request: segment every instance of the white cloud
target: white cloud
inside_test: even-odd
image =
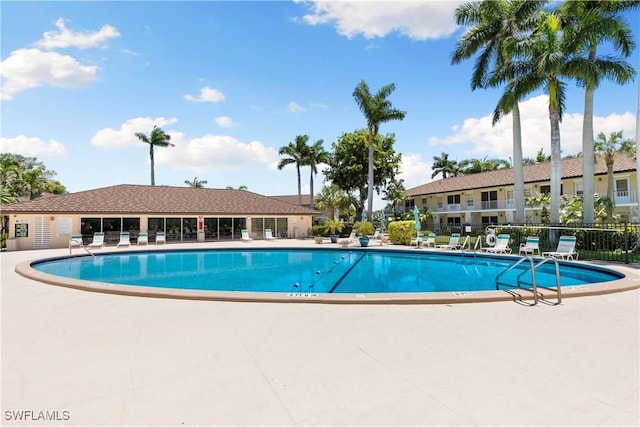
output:
[[[189,94],[184,95],[184,99],[191,102],[207,102],[216,103],[225,100],[224,94],[216,89],[208,87],[203,87],[200,91],[200,95],[196,96]]]
[[[158,150],[155,155],[156,164],[166,164],[177,170],[187,170],[202,174],[210,171],[235,170],[254,168],[258,165],[262,165],[271,170],[276,170],[279,157],[276,149],[264,146],[261,142],[255,141],[244,143],[230,136],[208,134],[198,138],[188,139],[181,133],[175,131],[172,135],[172,141],[176,146],[166,150]]]
[[[221,116],[215,118],[215,122],[219,127],[226,128],[230,128],[234,126],[235,124],[232,118],[227,116]]]
[[[404,185],[406,189],[412,188],[430,181],[431,169],[431,163],[423,161],[421,154],[403,154],[400,166],[400,174],[397,178],[404,179]]]
[[[294,113],[302,112],[306,110],[305,109],[294,101],[292,101],[288,104],[287,109],[287,111]]]
[[[507,159],[512,156],[512,119],[509,113],[494,128],[491,124],[491,115],[478,118],[467,118],[461,125],[457,125],[452,128],[452,134],[444,138],[429,138],[429,145],[447,145],[452,146],[459,145],[464,146],[464,151],[467,157],[482,158],[486,157]],[[541,147],[548,156],[550,152],[550,125],[548,115],[548,99],[546,95],[540,95],[521,102],[520,107],[523,157],[534,157]],[[574,154],[582,151],[582,131],[583,115],[579,113],[565,113],[560,127],[561,139],[561,147],[563,155]],[[623,130],[626,135],[633,135],[635,131],[635,116],[631,113],[627,112],[623,114],[613,113],[606,117],[594,116],[594,131],[596,135],[601,131],[607,133],[617,130]]]
[[[13,138],[8,138],[0,137],[0,152],[7,153],[18,154],[29,157],[48,156],[53,157],[64,156],[66,151],[65,146],[56,140],[45,141],[37,137],[28,137],[24,135],[19,135]]]
[[[140,145],[141,141],[134,134],[140,132],[149,135],[154,126],[163,127],[177,122],[176,118],[167,119],[163,117],[156,118],[142,117],[130,119],[121,125],[119,130],[108,128],[98,130],[90,142],[93,145],[109,149],[116,148],[122,148]],[[167,131],[168,135],[173,135],[171,132]],[[173,139],[171,142],[174,143]]]
[[[1,89],[1,99],[10,100],[19,92],[42,85],[49,85],[64,88],[80,88],[89,86],[96,78],[98,67],[91,65],[82,65],[72,57],[54,52],[46,52],[34,48],[29,49],[21,49],[11,52],[10,56],[0,63],[0,74],[3,78]]]
[[[59,31],[48,31],[43,34],[43,39],[35,43],[36,46],[48,50],[53,49],[71,47],[75,47],[83,49],[100,46],[105,41],[111,38],[121,37],[119,31],[114,27],[110,25],[105,25],[98,31],[94,31],[76,32],[68,29],[65,25],[64,19],[61,18],[54,22]]]
[[[455,23],[453,11],[462,1],[370,1],[326,1],[310,0],[302,2],[310,8],[312,13],[303,16],[302,21],[310,25],[334,24],[338,33],[350,38],[361,33],[367,39],[385,36],[393,32],[398,32],[412,39],[418,40],[435,39],[446,37],[453,33],[457,27]]]

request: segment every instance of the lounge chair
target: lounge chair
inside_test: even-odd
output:
[[[511,248],[508,246],[510,238],[510,234],[499,234],[497,237],[495,246],[482,249],[486,252],[491,253],[495,253],[506,254],[511,253]]]
[[[460,247],[459,241],[460,235],[459,233],[452,233],[450,237],[449,243],[444,245],[436,245],[436,248],[441,249],[450,250],[459,249]]]
[[[84,246],[83,240],[83,236],[80,234],[74,235],[76,234],[72,235],[69,241],[69,249],[76,248],[74,247],[81,248]]]
[[[130,247],[130,233],[128,232],[121,232],[120,235],[120,239],[116,246],[119,247],[123,246]]]
[[[254,240],[249,236],[249,233],[247,229],[242,229],[241,232],[241,241],[245,242],[249,242]]]
[[[383,245],[383,236],[380,231],[380,229],[376,229],[372,237],[371,236],[371,240],[375,240],[379,242],[380,245]]]
[[[274,237],[271,229],[265,229],[265,239],[268,240],[275,240],[276,238]]]
[[[105,245],[104,239],[105,237],[105,233],[103,232],[95,232],[91,243],[86,246],[89,248],[103,248]]]
[[[557,248],[555,252],[544,252],[541,254],[545,257],[553,257],[568,260],[578,259],[578,254],[575,250],[576,242],[576,236],[561,236],[559,240]]]
[[[156,245],[161,244],[165,244],[166,242],[166,233],[162,231],[159,231],[157,232],[156,233],[155,243]]]
[[[436,247],[436,241],[435,243],[436,234],[434,233],[429,233],[427,236],[426,240],[423,240],[422,246],[425,247]]]
[[[424,236],[422,232],[418,232],[415,238],[412,238],[411,242],[410,240],[410,246],[414,246],[415,244],[416,248],[418,248],[422,245]]]
[[[528,254],[534,255],[536,250],[540,256],[541,254],[539,247],[539,237],[533,236],[528,236],[525,243],[521,243],[519,250],[519,254],[530,255]]]
[[[148,233],[144,232],[142,232],[138,234],[137,241],[137,245],[142,245],[140,244],[148,245]]]

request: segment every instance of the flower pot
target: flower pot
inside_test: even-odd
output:
[[[337,234],[332,234],[331,233],[330,238],[331,243],[337,243],[338,241],[339,235]]]
[[[369,237],[365,236],[360,236],[359,239],[361,247],[367,247],[369,242]]]

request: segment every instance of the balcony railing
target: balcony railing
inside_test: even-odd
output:
[[[638,200],[637,197],[636,192],[630,191],[617,191],[614,193],[615,203],[617,205],[636,204]]]

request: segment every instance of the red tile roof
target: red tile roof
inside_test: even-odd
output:
[[[130,185],[119,185],[108,187],[38,199],[2,206],[2,214],[27,213],[39,213],[43,214],[62,213],[78,214],[85,213],[116,214],[182,214],[223,215],[319,215],[316,211],[245,190],[158,186]]]
[[[407,190],[406,193],[410,196],[415,196],[485,188],[514,185],[514,173],[512,169],[499,170],[450,178],[437,180]],[[551,162],[523,166],[524,183],[544,182],[550,180]],[[561,175],[562,179],[578,177],[582,177],[583,163],[583,157],[562,160],[561,167]],[[636,157],[618,154],[614,162],[614,172],[636,171]],[[594,167],[595,175],[606,175],[606,167],[603,158],[599,157]]]

